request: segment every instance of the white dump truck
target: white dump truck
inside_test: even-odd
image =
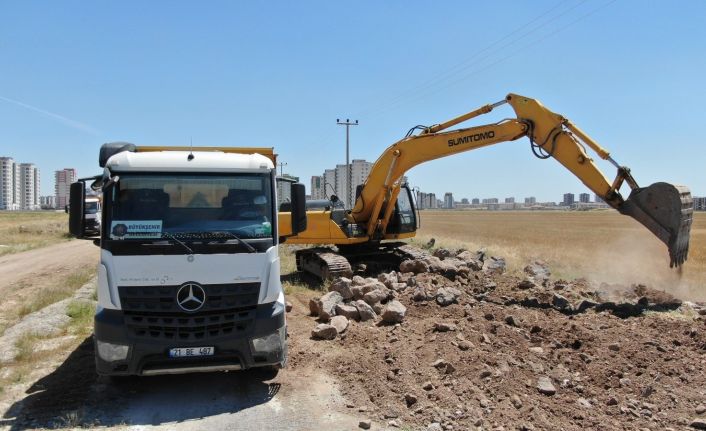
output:
[[[85,223],[84,228],[87,235],[99,235],[101,227],[101,204],[100,199],[96,196],[86,196],[84,207],[85,219]]]
[[[93,190],[102,190],[103,201],[101,239],[93,241],[100,246],[100,263],[98,267],[98,305],[95,317],[96,372],[103,375],[148,375],[285,366],[287,355],[285,301],[280,279],[278,245],[285,237],[306,230],[304,185],[291,183],[291,211],[279,221],[276,205],[276,157],[272,148],[222,148],[144,147],[126,143],[103,144],[98,164],[105,169],[103,175],[91,178]],[[71,187],[70,230],[77,237],[84,237],[85,178]]]

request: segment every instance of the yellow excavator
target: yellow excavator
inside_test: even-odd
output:
[[[568,119],[547,109],[538,100],[510,93],[504,100],[480,108],[440,124],[413,127],[404,138],[387,148],[374,164],[365,183],[357,188],[354,208],[348,210],[336,207],[334,195],[330,205],[322,209],[307,211],[307,229],[285,239],[288,244],[308,244],[317,246],[298,250],[296,256],[298,269],[324,279],[353,275],[352,265],[364,263],[367,267],[393,265],[403,259],[419,257],[419,251],[398,240],[414,237],[418,226],[418,215],[410,188],[400,180],[409,169],[424,162],[524,137],[529,139],[533,153],[541,159],[554,158],[576,176],[591,190],[613,208],[637,220],[667,245],[671,266],[681,266],[687,259],[693,204],[689,188],[660,182],[640,188],[628,168],[617,163],[608,152]],[[453,130],[447,129],[509,103],[517,117],[506,119],[497,123]],[[586,146],[617,168],[617,174],[612,183],[603,175],[589,155]],[[291,225],[291,213],[279,212],[279,225],[284,229]],[[632,189],[626,200],[618,191],[625,182]]]

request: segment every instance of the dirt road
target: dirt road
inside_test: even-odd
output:
[[[17,322],[18,311],[24,306],[40,298],[59,283],[64,282],[72,275],[95,268],[99,254],[98,248],[88,241],[68,241],[45,247],[0,257],[0,313],[0,328],[5,328]]]
[[[0,257],[0,301],[5,301],[19,286],[24,289],[55,280],[58,275],[69,274],[92,260],[97,262],[99,254],[99,249],[89,241],[80,241],[76,240],[61,243],[20,253],[5,255]]]

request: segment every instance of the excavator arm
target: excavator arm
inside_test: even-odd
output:
[[[383,239],[400,189],[400,179],[411,168],[424,162],[527,136],[530,140],[533,151],[538,158],[554,158],[577,177],[598,196],[615,209],[638,220],[668,246],[671,266],[680,265],[687,259],[693,204],[688,188],[664,183],[657,183],[645,188],[640,188],[628,168],[620,165],[611,158],[609,153],[569,120],[547,109],[537,100],[510,93],[503,101],[485,106],[441,124],[413,129],[406,137],[389,147],[375,163],[348,218],[349,222],[365,225],[368,239]],[[447,131],[452,126],[489,112],[506,103],[514,109],[516,117],[493,124]],[[586,147],[590,148],[600,157],[612,163],[617,169],[616,177],[610,182],[598,168],[588,153]],[[624,182],[632,189],[629,197],[624,200],[619,190]],[[416,129],[422,129],[418,135],[411,134]]]

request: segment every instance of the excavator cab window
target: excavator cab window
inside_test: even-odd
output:
[[[417,219],[411,192],[408,186],[404,184],[401,189],[396,202],[395,209],[391,217],[391,219],[387,227],[387,234],[398,234],[415,232],[417,228]]]

